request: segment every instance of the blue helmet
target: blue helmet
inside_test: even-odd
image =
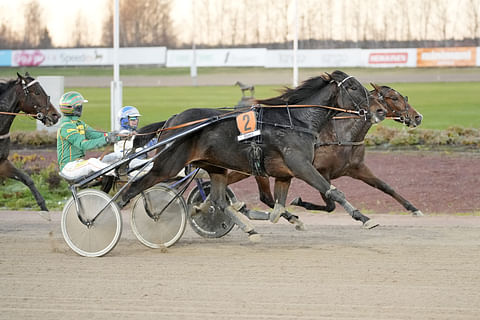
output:
[[[138,108],[136,108],[132,106],[125,106],[120,110],[119,115],[120,121],[120,125],[122,129],[130,130],[134,130],[138,127],[136,126],[134,127],[130,126],[129,122],[129,118],[134,117],[140,117],[141,115],[137,109]]]

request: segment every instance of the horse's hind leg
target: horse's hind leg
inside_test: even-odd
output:
[[[26,173],[19,169],[13,166],[11,162],[7,160],[0,162],[0,170],[5,176],[16,180],[21,182],[29,188],[42,211],[48,211],[44,199],[35,186],[33,181]],[[47,216],[41,215],[48,220]]]
[[[257,183],[259,191],[259,196],[261,201],[265,204],[271,208],[274,208],[275,202],[270,190],[270,186],[269,179],[265,177],[256,176],[255,179]],[[228,174],[228,179],[227,184],[229,185],[241,181],[251,176],[249,175],[233,171]]]
[[[270,189],[270,185],[269,178],[267,177],[263,177],[257,176],[255,177],[259,190],[259,195],[261,202],[262,202],[271,208],[274,208],[275,204],[275,202],[274,198],[271,193]]]
[[[208,171],[211,179],[210,194],[210,200],[212,204],[220,210],[221,210],[231,218],[233,222],[239,226],[244,232],[248,234],[250,241],[255,242],[260,240],[260,235],[255,230],[249,219],[240,211],[245,209],[244,203],[238,202],[228,205],[226,198],[227,174],[227,170],[218,168],[214,171]]]
[[[308,210],[315,210],[322,211],[331,212],[335,210],[336,206],[334,201],[325,197],[325,195],[321,194],[322,197],[326,205],[318,205],[310,202],[304,201],[303,201],[301,197],[297,197],[289,204],[297,206],[302,207]]]
[[[291,178],[284,179],[276,178],[275,181],[274,190],[274,194],[276,201],[273,210],[270,214],[270,222],[276,223],[280,216],[284,217],[286,220],[295,225],[296,230],[304,231],[305,227],[303,223],[298,216],[294,215],[287,211],[285,207],[286,203],[286,199],[291,182]]]
[[[423,216],[423,213],[414,206],[407,200],[400,195],[392,188],[386,183],[380,179],[375,176],[367,166],[364,164],[357,169],[350,172],[350,176],[353,178],[358,179],[366,183],[371,186],[380,190],[394,198],[398,202],[407,210],[411,212],[415,216]]]

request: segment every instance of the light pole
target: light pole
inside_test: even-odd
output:
[[[119,64],[119,20],[120,22],[119,13],[119,0],[113,0],[114,8],[114,16],[113,31],[114,35],[113,48],[113,64],[114,78],[111,84],[111,109],[110,113],[111,121],[111,130],[119,130],[119,124],[117,120],[117,112],[121,109],[122,103],[122,82],[120,81]]]

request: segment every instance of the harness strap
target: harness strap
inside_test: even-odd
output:
[[[283,128],[290,129],[302,132],[315,136],[317,135],[317,132],[312,130],[297,126],[291,125],[287,125],[283,124],[273,123],[261,121],[257,121],[257,123],[259,123],[272,126],[277,127]]]
[[[335,145],[342,146],[355,146],[362,145],[364,144],[364,140],[357,142],[344,142],[340,141],[336,142],[318,142],[314,144],[315,148],[323,146]]]
[[[288,105],[289,108],[293,107],[308,108],[316,107],[339,111],[347,113],[358,114],[364,113],[366,111],[361,111],[344,109],[340,108],[322,105]],[[285,105],[262,105],[261,108],[284,108],[287,106]]]

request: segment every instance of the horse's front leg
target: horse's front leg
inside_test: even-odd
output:
[[[380,190],[394,198],[398,202],[406,209],[411,212],[413,216],[423,216],[423,213],[414,206],[407,200],[404,198],[386,183],[374,175],[371,171],[365,164],[362,164],[357,168],[348,172],[351,177],[362,181],[371,186]]]
[[[26,173],[21,170],[17,168],[8,160],[3,160],[5,161],[0,162],[0,171],[3,175],[7,177],[21,182],[29,188],[41,210],[48,211],[48,208],[46,207],[45,200],[37,189],[33,181]],[[45,215],[40,215],[48,220],[51,219]]]
[[[378,226],[378,224],[372,221],[347,201],[343,193],[328,182],[316,169],[310,162],[293,157],[291,157],[285,160],[287,164],[296,177],[304,181],[316,189],[321,193],[325,195],[327,199],[330,199],[342,205],[344,208],[354,219],[362,222],[364,227],[368,229]]]

